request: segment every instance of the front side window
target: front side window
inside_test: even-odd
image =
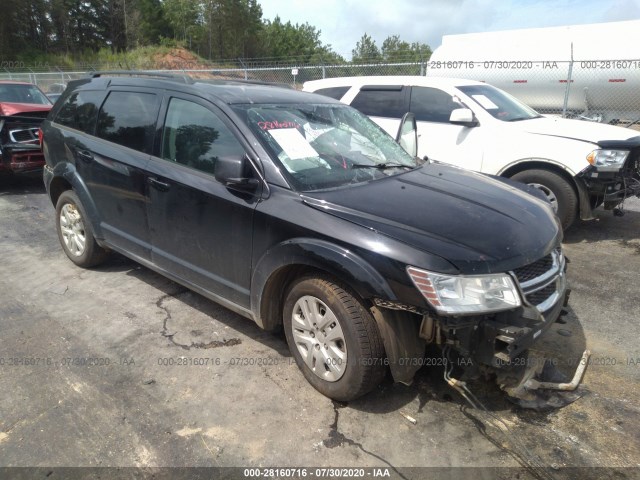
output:
[[[489,85],[468,85],[457,88],[472,99],[485,110],[495,118],[502,121],[511,122],[532,119],[542,117],[535,110],[503,91]]]
[[[238,157],[244,155],[244,149],[233,134],[217,115],[210,110],[196,103],[177,98],[172,98],[167,112],[163,133],[163,141],[162,158],[205,172],[214,173],[215,163],[220,156],[234,156]]]
[[[350,105],[366,115],[371,116],[400,119],[408,110],[405,101],[405,97],[406,87],[400,86],[363,86]]]
[[[310,191],[338,187],[375,180],[419,166],[417,160],[408,154],[385,132],[368,118],[349,106],[332,104],[311,104],[257,105],[235,105],[234,110],[246,123],[287,174],[293,187],[300,191]]]
[[[449,123],[451,112],[456,109],[465,108],[459,101],[446,92],[437,88],[423,87],[417,87],[413,86],[411,96],[410,111],[414,113],[417,121],[423,121],[441,123]]]
[[[151,147],[159,106],[157,95],[146,93],[134,92],[112,91],[107,98],[102,107],[98,116],[96,135],[101,138],[143,152],[150,153]]]

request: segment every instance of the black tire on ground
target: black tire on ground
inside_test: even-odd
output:
[[[303,374],[312,386],[325,396],[343,402],[354,400],[375,388],[382,380],[386,374],[385,357],[383,342],[374,319],[356,296],[327,278],[314,276],[302,278],[291,287],[287,294],[283,311],[283,320],[287,341],[291,352]],[[302,306],[305,299],[313,301],[325,317],[309,316],[315,318],[331,318],[331,312],[337,321],[337,326],[341,331],[344,344],[340,345],[346,352],[346,360],[342,375],[337,379],[328,379],[323,375],[331,373],[330,361],[323,363],[323,345],[316,346],[318,362],[314,364],[315,371],[306,363],[301,350],[307,354],[314,349],[301,340],[300,335],[307,335],[306,330],[307,322]],[[313,335],[313,328],[310,323],[309,334],[322,343],[325,331],[316,330],[317,337]],[[335,323],[328,324],[329,335]],[[323,310],[323,305],[329,308]]]
[[[543,193],[546,188],[552,192],[557,200],[557,214],[561,222],[562,227],[565,231],[572,225],[576,218],[578,209],[578,196],[572,185],[564,178],[560,175],[549,170],[539,169],[527,170],[517,173],[510,178],[528,184],[533,184],[542,186]]]
[[[65,253],[72,262],[81,267],[88,268],[95,266],[103,262],[107,256],[107,251],[98,245],[93,234],[93,230],[83,207],[77,195],[71,190],[67,190],[59,196],[56,206],[56,228],[60,242]],[[84,238],[84,247],[82,248],[77,242],[72,240],[69,245],[68,240],[69,236],[65,237],[65,232],[69,233],[71,230],[77,238]],[[66,214],[63,221],[63,208]],[[62,224],[66,221],[66,225]]]

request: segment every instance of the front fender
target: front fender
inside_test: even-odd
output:
[[[311,238],[294,238],[281,243],[268,250],[258,261],[255,266],[251,284],[251,309],[257,323],[264,329],[271,330],[280,324],[282,315],[281,306],[284,297],[283,282],[290,278],[280,275],[295,266],[314,268],[325,272],[341,280],[356,292],[363,299],[375,297],[396,301],[396,296],[386,281],[374,267],[348,248],[323,240]]]

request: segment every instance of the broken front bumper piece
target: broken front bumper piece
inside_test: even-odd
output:
[[[553,408],[559,408],[569,404],[581,397],[582,393],[576,391],[584,375],[591,351],[585,350],[575,371],[573,378],[569,381],[556,367],[554,363],[530,351],[527,361],[528,366],[523,372],[520,382],[515,385],[511,382],[501,383],[504,378],[499,375],[497,380],[501,387],[507,394],[510,401],[524,408],[543,410]]]

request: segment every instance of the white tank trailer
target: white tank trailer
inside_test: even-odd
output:
[[[435,50],[428,63],[426,76],[466,78],[486,82],[504,90],[540,112],[600,122],[634,124],[640,123],[640,20],[618,22],[442,36],[442,45]]]

